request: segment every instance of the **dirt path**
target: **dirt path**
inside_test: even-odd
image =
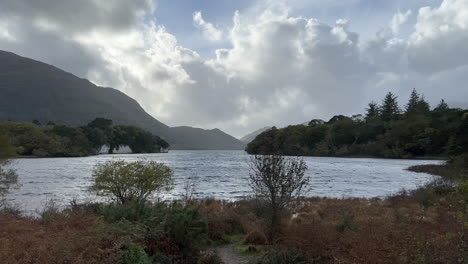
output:
[[[214,249],[218,254],[222,260],[224,264],[253,264],[257,258],[253,256],[249,256],[240,254],[236,251],[234,245],[230,244],[229,245],[225,245],[214,248]]]

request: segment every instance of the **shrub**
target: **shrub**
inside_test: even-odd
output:
[[[155,218],[164,213],[165,207],[164,205],[150,205],[146,203],[142,202],[131,202],[133,203],[119,204],[101,204],[97,206],[96,211],[97,214],[103,216],[104,220],[110,223],[117,222],[124,219],[129,221],[136,222],[145,222],[146,220]]]
[[[220,241],[224,240],[225,236],[228,235],[239,234],[244,232],[244,227],[242,221],[242,217],[236,211],[233,204],[228,203],[221,201],[216,201],[206,200],[201,204],[201,208],[200,213],[206,218],[208,225],[208,235],[210,239]]]
[[[298,250],[292,249],[281,249],[279,250],[271,250],[266,253],[261,259],[258,263],[259,264],[307,264],[308,260],[304,253]]]
[[[341,213],[342,220],[336,225],[336,230],[339,232],[343,232],[347,229],[351,230],[352,231],[356,231],[357,229],[355,225],[353,220],[354,218],[351,211],[342,209],[340,213]]]
[[[446,195],[455,191],[455,188],[452,181],[443,178],[439,178],[424,186],[410,192],[410,195],[414,197],[420,204],[426,208],[432,205],[435,200],[440,196]]]
[[[15,157],[15,149],[10,143],[10,139],[5,135],[1,133],[3,133],[0,129],[0,199],[7,193],[11,185],[17,184],[17,176],[14,170],[8,169],[3,168],[10,163],[9,158]]]
[[[216,252],[206,252],[208,253],[204,253],[199,259],[197,263],[198,264],[222,264],[224,263]]]
[[[178,261],[182,263],[196,263],[201,249],[206,243],[207,239],[207,225],[205,220],[199,214],[198,208],[190,206],[183,207],[178,205],[172,205],[164,208],[160,218],[157,217],[148,222],[147,226],[149,229],[145,236],[145,241],[148,251],[152,255],[164,255],[170,258],[172,262]]]
[[[45,205],[44,203],[44,208],[40,211],[41,221],[46,224],[50,222],[54,219],[61,215],[61,211],[60,209],[54,200],[46,200]]]
[[[143,247],[137,244],[133,243],[129,243],[124,245],[120,248],[120,249],[117,256],[117,263],[120,264],[150,264],[151,262],[148,256],[144,250]]]
[[[207,224],[200,216],[198,208],[188,206],[186,207],[180,207],[174,206],[167,214],[164,225],[164,229],[168,235],[171,241],[175,243],[181,252],[184,258],[193,256],[207,240]]]
[[[149,196],[155,192],[171,189],[173,182],[172,178],[173,174],[172,170],[164,164],[153,161],[147,162],[140,161],[132,162],[119,161],[110,161],[96,166],[93,173],[94,181],[93,185],[90,187],[90,191],[94,192],[98,195],[111,197],[122,204],[133,202],[145,202]]]
[[[253,229],[252,231],[248,233],[244,240],[244,244],[248,244],[263,245],[267,244],[267,238],[264,233],[260,231],[257,229]]]

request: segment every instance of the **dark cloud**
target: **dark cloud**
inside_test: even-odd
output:
[[[110,30],[119,30],[126,29],[132,26],[137,22],[138,18],[146,12],[151,12],[155,6],[151,0],[114,0],[110,1],[94,0],[32,0],[2,0],[0,12],[3,16],[19,17],[33,21],[33,23],[39,23],[50,24],[51,27],[56,27],[63,30],[75,32],[83,32],[92,30],[96,28],[102,28]]]

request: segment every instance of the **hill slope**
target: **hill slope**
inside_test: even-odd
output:
[[[86,79],[82,79],[48,64],[22,57],[10,52],[0,51],[0,121],[10,120],[15,121],[25,121],[29,122],[36,119],[44,123],[51,121],[58,124],[75,125],[83,125],[97,117],[112,119],[115,124],[133,125],[141,127],[169,141],[172,149],[243,149],[243,143],[231,136],[216,129],[209,130],[187,127],[178,127],[172,128],[160,122],[144,111],[138,102],[116,89],[100,87],[93,84]]]
[[[266,131],[272,128],[273,127],[264,127],[262,128],[257,130],[246,135],[241,138],[240,137],[240,141],[246,144],[247,144],[254,140],[257,136]]]

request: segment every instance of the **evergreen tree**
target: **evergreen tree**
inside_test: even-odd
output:
[[[366,121],[369,121],[379,117],[380,111],[378,106],[377,103],[376,103],[372,101],[372,102],[368,104],[368,108],[366,108],[366,113],[365,117]]]
[[[449,107],[447,103],[446,103],[444,99],[442,99],[438,105],[434,110],[435,111],[444,111],[449,109]]]
[[[424,96],[421,96],[420,99],[417,104],[416,109],[418,113],[423,114],[428,114],[430,112],[430,108],[429,103],[425,100]]]
[[[397,100],[397,96],[391,92],[389,92],[385,97],[382,104],[380,114],[382,120],[387,121],[394,120],[398,119],[398,117],[400,113],[400,109]]]
[[[413,113],[417,108],[420,101],[420,97],[418,93],[414,87],[411,93],[410,98],[406,106],[406,113],[407,115]]]
[[[416,90],[417,89],[413,89],[408,102],[406,106],[406,113],[405,111],[406,116],[408,116],[416,114],[427,114],[431,111],[429,105],[422,94],[421,97]]]

